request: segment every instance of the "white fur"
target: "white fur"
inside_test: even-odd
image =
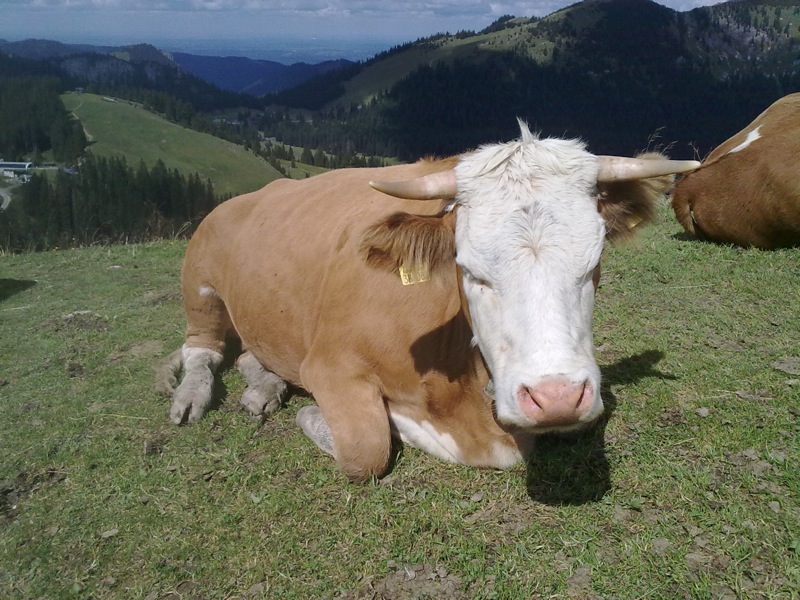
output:
[[[212,297],[217,296],[217,292],[213,287],[209,286],[201,286],[199,290],[199,296],[204,297]]]
[[[753,142],[762,137],[760,133],[760,126],[753,130],[748,133],[745,140],[740,144],[729,151],[728,154],[739,152],[750,146]]]
[[[529,427],[534,424],[522,411],[517,399],[521,386],[534,386],[547,376],[562,375],[577,383],[588,380],[594,391],[594,402],[584,420],[591,420],[602,412],[599,369],[594,359],[591,327],[594,297],[592,273],[600,258],[605,238],[604,223],[597,209],[595,190],[598,166],[596,157],[587,152],[581,141],[535,138],[521,122],[522,136],[518,142],[484,147],[462,159],[456,168],[459,212],[456,227],[457,262],[463,268],[463,284],[473,322],[475,337],[494,379],[497,416],[503,422]]]
[[[433,424],[427,421],[419,423],[408,417],[391,411],[390,417],[393,433],[400,438],[402,442],[449,462],[464,464],[465,462],[463,453],[455,440],[450,434],[437,431]],[[490,464],[484,465],[503,469],[510,468],[521,460],[522,456],[517,448],[498,441],[493,444],[491,455],[485,457]]]
[[[424,451],[432,455],[450,462],[463,463],[461,451],[455,441],[449,434],[438,432],[428,420],[419,423],[406,416],[392,412],[390,418],[393,429],[404,443]]]

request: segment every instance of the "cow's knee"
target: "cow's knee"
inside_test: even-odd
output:
[[[335,427],[331,427],[318,406],[312,405],[301,408],[297,414],[296,421],[306,435],[322,450],[333,457],[350,480],[357,481],[364,481],[384,475],[389,467],[391,451],[391,435],[388,427],[384,430],[380,423],[370,423],[358,416],[350,423],[335,418]]]
[[[191,423],[199,421],[205,413],[212,400],[214,380],[214,373],[224,358],[220,352],[206,348],[195,348],[184,346],[182,350],[184,374],[183,379],[173,394],[173,399],[170,411],[170,419],[176,424],[181,424],[185,420]]]
[[[389,468],[391,452],[391,436],[384,439],[375,439],[365,443],[351,444],[349,439],[347,444],[343,444],[340,454],[337,458],[337,463],[351,481],[362,482],[367,481],[374,477],[381,477],[385,475]]]
[[[392,443],[391,432],[388,425],[388,416],[384,410],[382,415],[371,415],[356,412],[349,416],[349,421],[336,420],[331,427],[336,460],[342,470],[352,481],[364,481],[385,475],[389,467]]]

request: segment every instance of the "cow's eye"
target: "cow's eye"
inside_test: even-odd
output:
[[[491,289],[491,284],[486,280],[473,274],[471,271],[462,267],[462,269],[467,281],[473,284],[484,288]]]

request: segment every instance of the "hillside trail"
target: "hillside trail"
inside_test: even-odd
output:
[[[12,198],[10,192],[10,188],[0,188],[0,197],[2,200],[0,203],[0,211],[5,211],[8,207],[10,203]]]

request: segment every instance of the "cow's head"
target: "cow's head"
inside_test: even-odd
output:
[[[435,274],[438,269],[458,266],[474,337],[492,376],[497,417],[500,422],[542,432],[572,430],[594,421],[602,412],[599,369],[594,358],[592,332],[594,293],[605,239],[620,235],[651,216],[654,203],[670,187],[673,173],[694,169],[699,162],[599,157],[589,153],[579,140],[538,139],[521,123],[522,135],[518,141],[484,147],[459,157],[455,168],[407,182],[371,182],[373,188],[394,196],[415,199],[450,199],[456,218],[421,217],[400,213],[371,228],[362,245],[369,263],[410,271]]]

